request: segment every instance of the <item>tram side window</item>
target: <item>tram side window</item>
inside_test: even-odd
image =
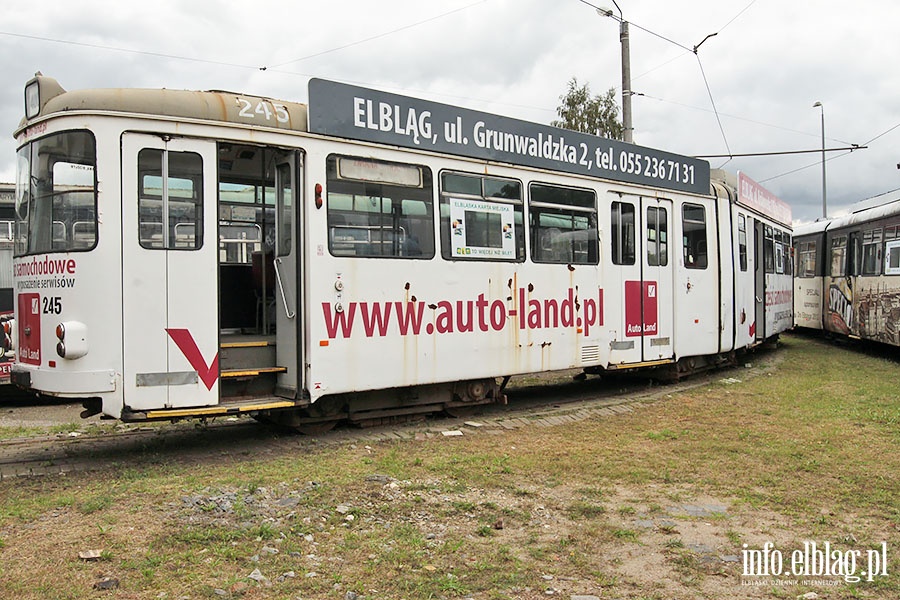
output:
[[[199,154],[191,152],[171,152],[167,150],[145,148],[138,154],[139,241],[141,246],[150,249],[194,250],[203,246],[202,216],[203,212],[202,159]]]
[[[327,161],[327,214],[329,249],[332,255],[348,257],[378,257],[428,259],[434,257],[433,190],[431,170],[425,166],[383,161],[365,158],[331,155]]]
[[[882,260],[881,252],[882,248],[882,240],[883,230],[880,228],[864,232],[863,236],[862,257],[862,275],[878,275],[880,271],[880,267]]]
[[[523,262],[525,257],[524,213],[521,182],[515,180],[455,172],[442,172],[441,177],[440,200],[442,249],[442,257],[449,260],[489,260]]]
[[[683,256],[685,267],[695,269],[706,269],[708,265],[706,225],[705,220],[705,208],[699,205],[689,204],[684,204],[682,209],[683,225]]]
[[[816,240],[805,242],[800,242],[799,247],[799,256],[798,277],[805,278],[814,277],[816,274]]]
[[[831,251],[831,259],[830,276],[841,276],[846,275],[847,257],[847,236],[843,235],[832,238]]]
[[[793,248],[791,238],[791,234],[787,232],[782,232],[782,240],[784,251],[784,274],[793,275]]]
[[[738,213],[738,237],[740,270],[744,272],[748,271],[747,235],[746,230],[746,219],[745,215]]]
[[[631,203],[615,201],[611,205],[611,253],[613,265],[634,265],[636,252],[635,245],[635,206]]]
[[[887,241],[885,245],[885,275],[900,275],[900,240]]]
[[[768,225],[764,225],[764,241],[763,245],[764,251],[764,269],[766,273],[775,273],[775,253],[774,228]]]
[[[69,131],[40,138],[20,148],[17,158],[17,176],[15,198],[16,227],[14,252],[17,256],[36,253],[91,250],[97,243],[96,212],[96,147],[93,135],[86,131]]]
[[[650,266],[667,266],[668,262],[668,237],[667,226],[668,222],[667,213],[667,209],[662,207],[647,207],[647,264]]]
[[[530,187],[529,219],[531,235],[532,258],[533,262],[567,264],[598,264],[599,258],[597,226],[596,197],[593,191],[533,183]]]
[[[774,230],[775,272],[781,274],[785,272],[784,265],[785,264],[784,257],[784,235],[782,231],[776,228]]]

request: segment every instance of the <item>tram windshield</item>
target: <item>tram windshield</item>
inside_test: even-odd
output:
[[[18,150],[16,192],[16,255],[84,250],[91,250],[96,244],[96,151],[94,136],[86,131],[70,131],[41,138],[23,146]]]

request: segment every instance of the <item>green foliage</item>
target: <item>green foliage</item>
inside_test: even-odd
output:
[[[561,102],[557,109],[559,119],[551,122],[553,126],[614,139],[623,139],[624,128],[618,117],[618,108],[615,98],[615,89],[611,88],[603,95],[591,95],[589,84],[579,85],[577,80],[574,76],[569,82],[567,92],[559,97]]]

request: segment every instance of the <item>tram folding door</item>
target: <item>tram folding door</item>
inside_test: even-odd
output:
[[[302,256],[299,250],[302,246],[302,234],[303,228],[299,226],[304,204],[302,200],[303,178],[303,154],[298,151],[290,151],[281,156],[276,164],[276,242],[274,263],[276,306],[276,363],[288,369],[278,374],[276,394],[286,397],[296,398],[302,388],[303,374],[301,368],[304,363],[302,354],[301,317],[298,313],[300,308]]]
[[[217,279],[217,219],[216,146],[213,142],[125,133],[122,140],[122,220],[123,358],[124,404],[134,410],[215,405],[219,400],[218,314]]]
[[[642,234],[641,239],[642,281],[641,300],[642,304],[643,346],[642,361],[658,360],[673,357],[673,280],[674,258],[671,245],[672,219],[672,201],[652,198],[642,198]]]
[[[621,306],[619,332],[612,345],[611,363],[632,364],[672,357],[673,317],[672,290],[675,259],[671,249],[672,215],[672,201],[624,195],[611,204],[613,237],[612,268],[614,286],[619,287],[616,306]]]

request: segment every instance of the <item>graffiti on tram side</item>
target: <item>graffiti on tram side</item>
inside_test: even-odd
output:
[[[510,307],[505,300],[498,299],[490,300],[480,293],[476,299],[460,300],[443,300],[432,303],[419,301],[350,302],[345,305],[328,302],[322,302],[325,329],[329,339],[350,338],[356,330],[369,338],[393,335],[409,336],[501,331],[509,327],[525,330],[565,328],[579,328],[587,338],[592,328],[604,325],[603,289],[599,289],[594,297],[579,298],[574,288],[569,288],[565,297],[539,300],[526,298],[526,288],[519,288],[517,307]],[[430,313],[430,318],[426,318],[426,308]]]
[[[829,328],[844,334],[850,334],[853,328],[854,321],[853,316],[853,296],[852,289],[847,282],[842,281],[837,284],[832,284],[829,289],[827,318],[832,326]]]
[[[894,345],[900,345],[900,289],[888,289],[887,285],[879,282],[875,286],[857,291],[857,305],[854,315],[860,336],[869,339]]]

